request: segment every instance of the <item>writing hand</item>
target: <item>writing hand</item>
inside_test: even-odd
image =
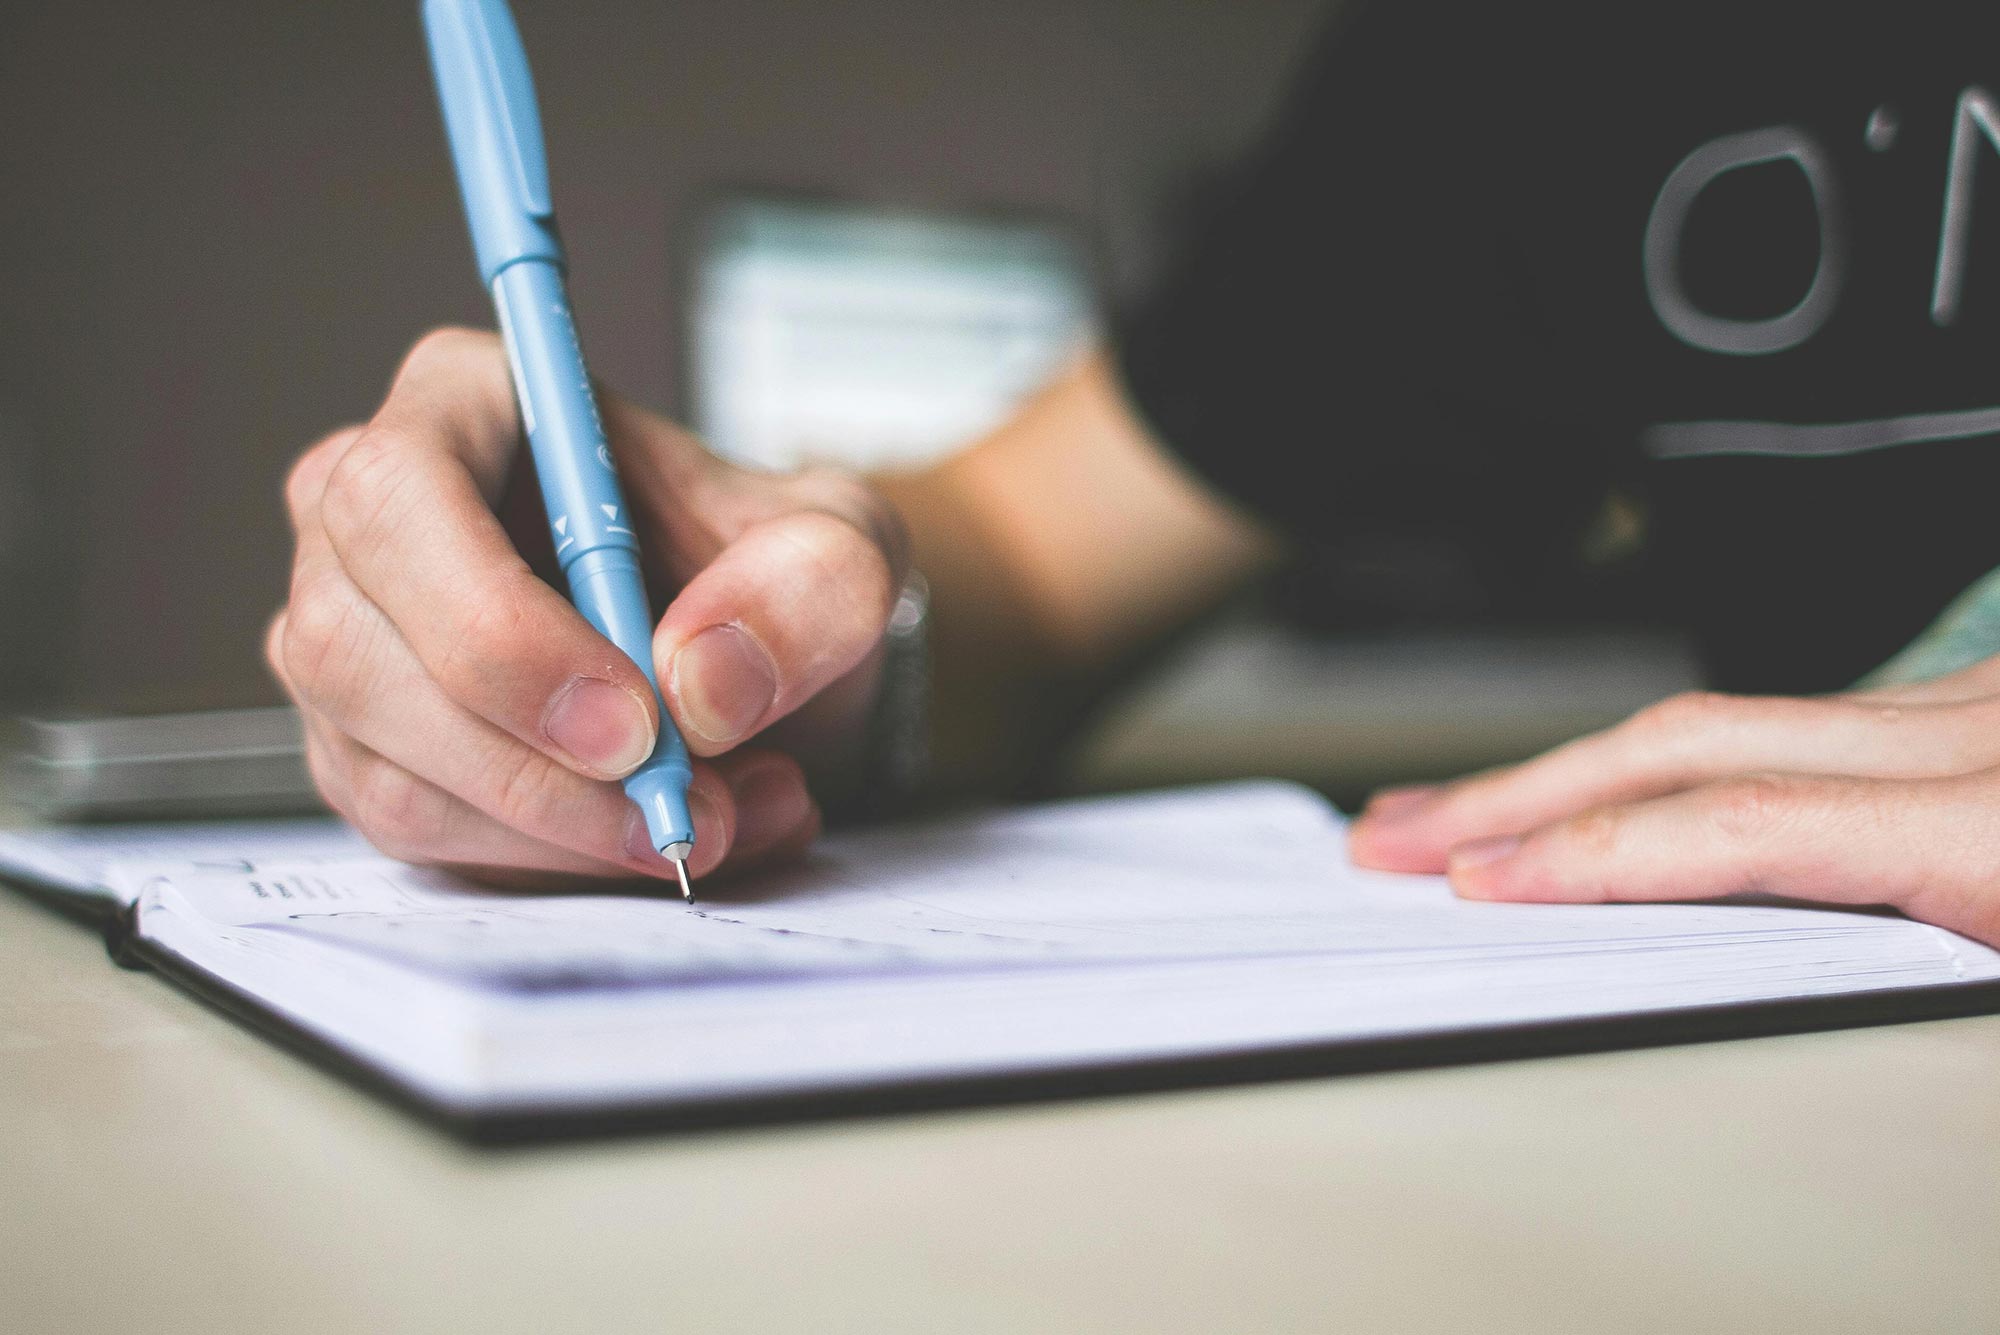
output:
[[[657,711],[641,673],[532,568],[524,553],[548,547],[538,504],[510,529],[498,515],[523,447],[503,349],[494,335],[445,329],[417,343],[372,422],[331,436],[304,453],[286,484],[296,545],[289,600],[267,634],[266,658],[305,718],[309,766],[325,799],[386,853],[503,880],[672,874],[650,846],[638,811],[614,784],[652,749]],[[797,759],[769,746],[745,746],[780,720],[818,712],[818,732],[837,732],[866,706],[876,650],[904,575],[905,539],[893,509],[860,481],[827,471],[774,475],[732,467],[675,426],[603,392],[599,399],[657,596],[678,590],[657,626],[653,646],[662,693],[697,761],[689,795],[698,838],[693,873],[794,853],[816,834],[820,818]]]

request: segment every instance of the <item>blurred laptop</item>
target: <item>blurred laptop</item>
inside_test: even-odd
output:
[[[904,208],[740,192],[710,202],[687,260],[692,279],[683,346],[691,425],[715,450],[736,461],[780,470],[816,462],[870,470],[919,464],[972,440],[1000,422],[1093,340],[1093,285],[1077,230],[1056,218]]]
[[[305,766],[298,717],[288,706],[144,716],[17,719],[7,750],[0,792],[12,813],[54,821],[170,819],[322,812]]]

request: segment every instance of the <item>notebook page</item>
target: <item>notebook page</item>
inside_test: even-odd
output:
[[[1783,907],[1702,904],[1574,906],[1472,904],[1457,900],[1440,879],[1361,872],[1346,861],[1344,822],[1314,794],[1287,785],[1256,783],[1050,806],[835,837],[802,866],[745,885],[706,888],[692,907],[663,885],[653,894],[533,895],[480,891],[445,875],[378,858],[289,867],[281,863],[171,878],[179,906],[219,926],[290,934],[486,986],[539,992],[789,977],[1306,955],[1441,960],[1623,954],[1664,943],[1889,942],[1956,969],[1948,935],[1892,916]]]
[[[129,823],[0,830],[0,876],[10,876],[54,889],[90,896],[110,895],[127,903],[134,891],[129,885],[112,886],[111,868],[119,862],[153,868],[206,863],[227,867],[249,861],[277,859],[291,861],[365,854],[368,844],[341,821],[323,819]]]
[[[548,1109],[741,1097],[1006,1072],[1081,1067],[1874,989],[1939,985],[2000,973],[1995,952],[1893,916],[1759,906],[1520,906],[1461,903],[1439,879],[1359,873],[1345,862],[1343,822],[1314,795],[1283,785],[1253,784],[1087,802],[834,837],[810,864],[751,884],[708,889],[693,909],[672,894],[528,895],[487,892],[382,859],[172,872],[152,878],[139,904],[143,935],[446,1107]]]

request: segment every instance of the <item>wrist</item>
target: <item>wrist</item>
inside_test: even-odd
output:
[[[880,820],[906,812],[916,805],[930,772],[930,716],[929,589],[922,575],[912,571],[899,594],[868,672],[869,682],[862,700],[841,711],[849,717],[838,745],[815,747],[817,764],[810,766],[813,789],[829,819],[837,822]]]

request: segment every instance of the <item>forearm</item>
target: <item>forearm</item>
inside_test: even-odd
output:
[[[1195,484],[1151,439],[1130,411],[1104,358],[1094,355],[1060,378],[988,438],[926,470],[876,479],[909,524],[915,564],[931,585],[935,773],[949,791],[996,791],[1017,785],[1111,677],[1164,636],[1211,606],[1275,559],[1276,545],[1261,529]]]

